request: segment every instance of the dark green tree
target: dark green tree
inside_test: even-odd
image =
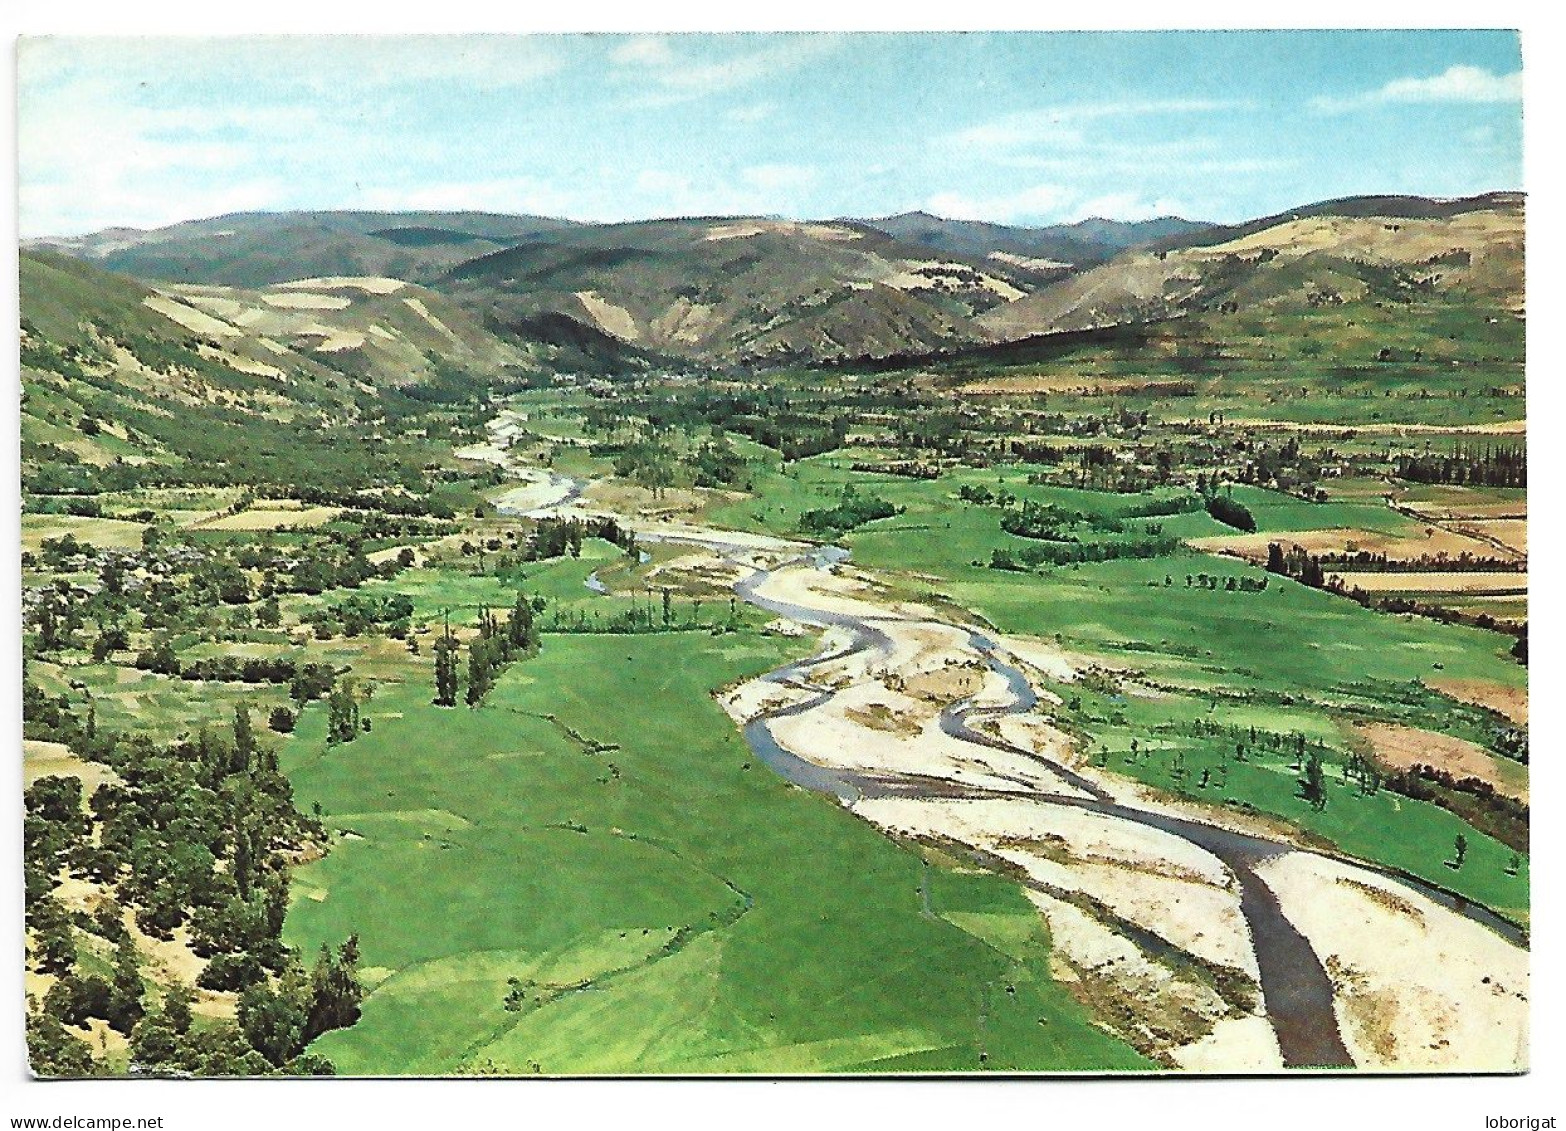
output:
[[[235,705],[233,730],[235,754],[239,767],[247,769],[253,766],[256,749],[255,735],[251,721],[249,705],[242,702]]]
[[[34,1072],[43,1077],[77,1078],[96,1075],[97,1064],[88,1045],[70,1033],[58,1017],[44,1009],[30,1008],[26,1020],[26,1039],[29,1062]]]
[[[1327,803],[1323,758],[1319,749],[1312,748],[1306,755],[1298,796],[1318,811],[1323,810]]]
[[[351,935],[339,948],[335,957],[327,946],[323,943],[310,977],[308,1017],[304,1032],[304,1044],[308,1043],[321,1033],[350,1026],[358,1019],[363,995],[357,972],[359,955],[357,935]]]
[[[176,1032],[170,1020],[162,1011],[145,1014],[131,1033],[130,1048],[132,1064],[144,1070],[155,1071],[177,1069],[181,1051],[180,1033]]]
[[[143,995],[144,990],[138,954],[132,940],[127,936],[117,945],[109,1006],[110,1015],[108,1019],[115,1030],[128,1036],[144,1014]]]
[[[248,988],[240,995],[236,1012],[237,1023],[250,1045],[274,1066],[281,1067],[303,1050],[307,1016],[307,1003],[303,994],[291,991],[290,985],[276,989],[263,980]]]
[[[34,951],[37,967],[41,972],[62,975],[74,967],[77,956],[77,948],[72,927],[62,908],[51,896],[35,903],[29,922],[34,931]]]
[[[328,700],[327,742],[332,744],[354,741],[360,731],[360,713],[358,699],[353,681],[349,678],[338,684],[331,693]]]
[[[165,989],[161,1009],[162,1014],[175,1033],[184,1035],[189,1029],[193,1020],[192,1009],[194,994],[192,989],[181,982],[174,982]]]
[[[535,611],[531,602],[519,591],[509,620],[506,626],[506,631],[514,652],[519,653],[529,652],[537,647],[539,641],[535,620]]]
[[[471,641],[469,648],[468,683],[465,698],[468,705],[477,706],[494,685],[494,669],[489,641],[481,636]]]
[[[457,654],[458,644],[448,625],[436,641],[434,647],[434,659],[436,694],[434,700],[435,705],[450,707],[455,705],[458,688]]]

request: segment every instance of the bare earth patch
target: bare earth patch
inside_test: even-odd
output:
[[[959,386],[958,392],[970,396],[1018,396],[1045,393],[1062,393],[1088,396],[1125,395],[1156,392],[1184,382],[1168,377],[1148,376],[1144,377],[1126,376],[1107,377],[1063,374],[1041,374],[1010,375],[973,381]]]
[[[1372,744],[1376,759],[1388,768],[1402,770],[1421,764],[1449,772],[1459,778],[1472,777],[1488,782],[1499,792],[1528,802],[1528,770],[1519,764],[1504,762],[1473,743],[1447,735],[1411,727],[1386,724],[1360,724],[1353,729]]]
[[[351,305],[351,300],[343,296],[299,292],[280,294],[263,294],[262,299],[269,305],[283,309],[294,310],[342,310]]]
[[[332,276],[328,277],[309,278],[276,284],[274,290],[333,290],[354,289],[374,294],[392,294],[408,285],[404,280],[371,276]]]
[[[1520,726],[1527,727],[1529,719],[1529,692],[1527,686],[1519,687],[1481,680],[1439,679],[1425,679],[1429,686],[1456,699],[1493,710]]]
[[[1276,543],[1287,549],[1295,545],[1314,554],[1366,552],[1385,555],[1392,560],[1416,560],[1423,556],[1445,555],[1454,559],[1465,553],[1478,557],[1521,558],[1521,554],[1501,548],[1474,536],[1432,525],[1410,534],[1398,535],[1348,528],[1299,531],[1279,531],[1249,534],[1222,535],[1190,539],[1189,544],[1198,549],[1241,557],[1259,564],[1266,561],[1269,544]]]
[[[336,507],[316,506],[307,508],[269,505],[265,507],[257,507],[201,523],[202,528],[209,530],[248,531],[267,531],[287,527],[314,527],[323,525],[337,517],[339,511]]]
[[[23,775],[24,787],[45,776],[73,776],[81,779],[84,793],[88,795],[102,783],[121,781],[109,766],[82,760],[75,755],[62,743],[23,739]]]
[[[1527,519],[1505,518],[1465,521],[1459,524],[1458,529],[1479,537],[1491,539],[1520,554],[1527,554]]]
[[[1377,572],[1332,574],[1342,579],[1346,588],[1359,588],[1367,592],[1427,593],[1475,593],[1512,594],[1527,591],[1527,572],[1466,572],[1440,571],[1436,572]]]

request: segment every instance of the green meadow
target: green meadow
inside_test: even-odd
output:
[[[1400,868],[1526,922],[1528,911],[1527,860],[1510,875],[1512,850],[1435,805],[1381,792],[1366,797],[1342,779],[1354,721],[1372,719],[1434,729],[1487,744],[1487,717],[1426,689],[1420,681],[1440,676],[1526,686],[1526,671],[1507,655],[1511,640],[1488,631],[1371,611],[1349,600],[1281,578],[1235,559],[1184,551],[1172,555],[1011,572],[987,568],[991,552],[999,547],[1015,553],[1029,541],[1000,531],[995,509],[964,504],[954,497],[964,483],[1006,488],[1016,495],[1086,512],[1115,515],[1144,498],[1028,485],[1022,467],[959,471],[932,483],[850,471],[839,454],[816,457],[760,483],[761,499],[729,508],[727,517],[794,529],[799,512],[838,496],[845,483],[895,502],[906,511],[844,534],[856,563],[920,596],[937,595],[977,614],[1004,632],[1045,637],[1075,654],[1129,671],[1161,690],[1159,698],[1100,694],[1076,684],[1055,689],[1078,706],[1063,719],[1115,770],[1175,794],[1274,815],[1359,857]],[[1163,736],[1170,724],[1198,720],[1306,735],[1328,746],[1329,804],[1318,812],[1298,798],[1299,774],[1277,759],[1234,763],[1221,743]],[[1262,488],[1236,486],[1232,495],[1252,512],[1261,531],[1350,527],[1402,534],[1414,524],[1375,498],[1314,503]],[[1231,532],[1202,511],[1153,519],[1180,538]],[[1263,592],[1226,591],[1228,578],[1269,581]],[[1459,833],[1472,845],[1461,870],[1449,865]],[[1219,580],[1215,590],[1196,581],[1201,573]],[[1139,739],[1143,757],[1129,757],[1131,739]]]
[[[1146,1067],[1134,1052],[1091,1025],[1077,1003],[1048,975],[1049,942],[1039,917],[1013,882],[995,875],[929,867],[915,849],[891,842],[832,802],[790,787],[757,762],[711,696],[712,689],[779,664],[800,646],[745,633],[546,637],[541,655],[511,667],[481,708],[434,709],[424,681],[382,686],[366,709],[374,728],[349,745],[326,747],[321,710],[309,711],[283,757],[302,808],[318,804],[335,840],[330,855],[297,871],[287,940],[307,950],[357,930],[370,992],[356,1026],[324,1036],[312,1047],[348,1074],[547,1073],[1028,1069],[1093,1070]]]

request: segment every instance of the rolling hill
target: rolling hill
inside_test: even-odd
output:
[[[1441,202],[1414,198],[1367,197],[1328,202],[1234,227],[1214,227],[1126,251],[1100,266],[1058,282],[978,319],[997,338],[1007,339],[1171,319],[1212,312],[1293,312],[1362,303],[1395,303],[1443,298],[1518,313],[1522,305],[1524,205],[1518,194],[1497,194],[1460,201]]]
[[[117,228],[82,236],[24,241],[24,247],[65,252],[111,270],[146,279],[250,287],[323,276],[387,276],[415,282],[429,282],[457,263],[496,250],[530,234],[571,228],[570,221],[474,212],[285,212],[232,214],[149,230]]]
[[[231,324],[222,338],[268,337],[318,364],[376,381],[421,381],[438,355],[484,371],[516,357],[602,372],[687,366],[756,368],[981,350],[1047,335],[1203,317],[1297,315],[1408,303],[1451,303],[1496,315],[1521,312],[1524,206],[1521,194],[1500,193],[1461,200],[1368,196],[1321,202],[1235,226],[1212,226],[1169,217],[1140,223],[1099,221],[1037,229],[948,220],[917,212],[868,221],[801,222],[751,217],[709,217],[595,225],[477,213],[252,213],[187,223],[152,232],[113,230],[66,240],[32,242],[118,272],[161,281],[164,313],[205,326],[179,307]],[[249,344],[251,363],[276,367],[270,346]],[[414,289],[364,289],[363,279],[400,281]]]
[[[332,422],[386,411],[397,399],[453,382],[495,384],[538,371],[538,360],[490,334],[447,298],[413,284],[376,277],[324,278],[253,290],[213,286],[153,286],[53,252],[23,251],[20,261],[23,468],[134,465],[202,458],[217,431],[236,445],[277,427],[317,433]]]
[[[1046,263],[1064,272],[1098,265],[1129,247],[1202,232],[1213,225],[1170,216],[1137,222],[1089,219],[1075,223],[1040,227],[1026,227],[942,218],[920,210],[866,221],[865,223],[905,243],[922,245],[947,254],[996,259],[1003,262],[1036,261],[1040,270],[1047,270]]]
[[[711,218],[599,226],[533,236],[513,247],[464,262],[436,284],[501,332],[525,337],[530,321],[546,315],[569,318],[636,347],[702,363],[761,365],[884,354],[990,340],[975,320],[978,315],[1025,296],[1053,274],[1014,264],[940,254],[897,241],[869,225],[843,222],[807,223],[756,218]]]

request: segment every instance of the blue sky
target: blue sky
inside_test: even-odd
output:
[[[1518,36],[1507,32],[1336,32],[741,35],[23,40],[18,57],[20,234],[71,234],[119,224],[144,227],[241,210],[307,208],[478,209],[612,220],[678,215],[752,213],[798,217],[872,216],[919,208],[950,216],[1024,224],[1173,214],[1230,221],[1356,192],[1458,195],[1521,187],[1522,85]]]

